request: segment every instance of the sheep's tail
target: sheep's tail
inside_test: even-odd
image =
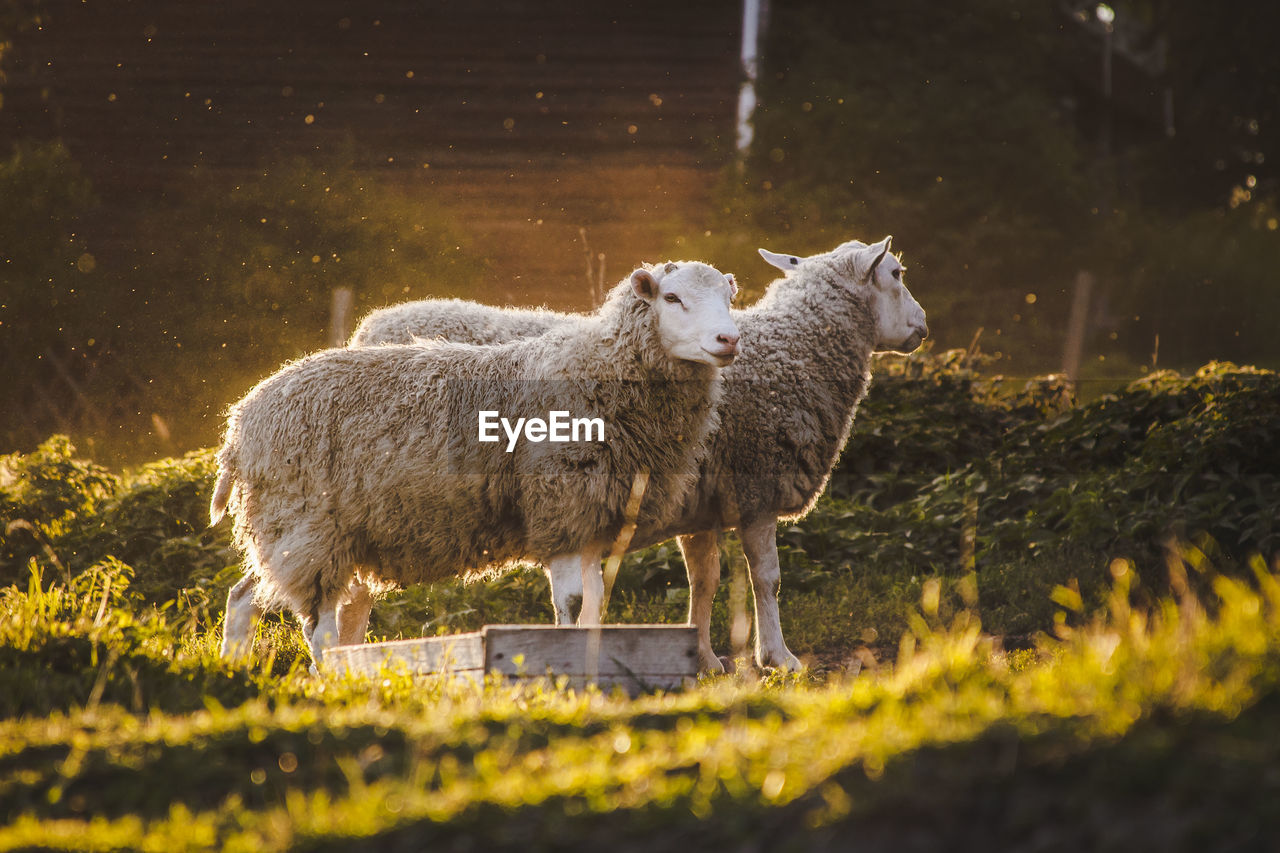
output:
[[[231,472],[227,468],[222,468],[214,488],[210,506],[210,527],[217,525],[225,514],[229,498],[234,482]]]

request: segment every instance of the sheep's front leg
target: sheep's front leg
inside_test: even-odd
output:
[[[372,593],[367,585],[358,579],[353,581],[348,590],[346,599],[338,606],[336,615],[338,634],[338,644],[343,645],[353,645],[363,643],[367,630],[373,599]]]
[[[701,533],[679,536],[677,541],[685,562],[690,588],[688,624],[697,628],[698,658],[700,671],[717,673],[724,672],[724,666],[711,648],[710,627],[712,606],[720,579],[720,566],[718,540],[718,532],[706,531]]]
[[[776,543],[777,517],[766,517],[739,528],[743,548],[749,566],[755,610],[756,630],[756,663],[762,667],[770,666],[788,670],[801,670],[803,666],[797,657],[787,648],[782,635],[778,605],[778,597],[780,590],[780,566]]]
[[[257,621],[262,616],[262,609],[255,603],[256,582],[252,575],[246,575],[229,591],[223,628],[223,637],[220,652],[222,659],[238,659],[248,655],[251,650]]]
[[[550,584],[556,625],[572,625],[577,621],[583,598],[582,572],[578,554],[562,554],[551,557],[545,569]]]

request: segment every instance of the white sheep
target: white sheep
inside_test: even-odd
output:
[[[506,309],[485,307],[484,311],[476,311],[477,303],[456,299],[428,299],[399,304],[372,311],[360,323],[352,334],[348,346],[357,347],[381,344],[409,344],[426,337],[481,345],[502,343],[537,336],[577,316],[543,308],[529,309]]]
[[[726,396],[701,476],[677,522],[642,531],[631,541],[637,548],[677,535],[690,580],[689,622],[698,627],[700,665],[713,671],[722,668],[710,645],[709,627],[712,602],[719,582],[718,531],[737,527],[749,567],[755,607],[757,664],[788,669],[802,668],[783,640],[778,608],[781,577],[776,542],[777,522],[807,515],[823,491],[851,430],[856,408],[869,387],[872,352],[912,352],[928,335],[925,312],[903,284],[903,265],[889,252],[890,236],[871,246],[852,240],[827,253],[805,258],[759,250],[764,259],[789,275],[773,282],[759,302],[733,315],[749,345],[731,369],[725,370]]]
[[[723,668],[711,648],[709,628],[711,606],[719,580],[718,531],[738,527],[750,568],[756,613],[756,658],[758,665],[797,669],[800,665],[783,640],[777,606],[780,578],[775,536],[777,520],[803,517],[821,494],[852,427],[854,413],[870,382],[870,354],[874,351],[914,351],[928,333],[924,312],[902,283],[903,266],[889,251],[890,237],[872,246],[853,240],[830,252],[807,258],[759,250],[763,258],[789,275],[772,283],[765,296],[750,308],[732,313],[746,338],[744,353],[723,373],[730,391],[720,408],[722,426],[715,435],[699,481],[676,522],[661,529],[640,529],[630,543],[634,549],[677,535],[690,579],[689,623],[698,627],[700,666],[712,672]],[[395,340],[451,335],[467,341],[469,328],[482,329],[489,340],[527,335],[553,312],[494,308],[469,302],[426,300],[380,310],[382,329]],[[350,643],[363,637],[372,598],[368,590],[352,588]],[[360,343],[376,343],[376,337],[364,336]]]
[[[911,352],[928,335],[925,313],[902,282],[903,266],[889,251],[891,237],[872,245],[852,240],[829,252],[807,258],[759,250],[766,261],[785,272],[752,307],[732,312],[745,340],[742,355],[723,372],[727,391],[720,407],[720,421],[698,481],[675,522],[640,528],[630,543],[636,549],[677,535],[690,580],[689,623],[698,627],[700,667],[714,672],[723,669],[711,646],[709,630],[711,607],[719,581],[719,530],[738,528],[749,566],[755,606],[757,664],[792,669],[802,666],[783,640],[778,611],[780,572],[776,543],[777,520],[802,518],[823,491],[850,432],[856,408],[870,384],[870,354],[879,351]],[[466,341],[468,328],[482,329],[489,338],[524,335],[551,312],[499,309],[467,302],[427,300],[383,309],[380,322],[389,335],[429,338],[449,334]],[[367,591],[352,590],[366,617],[371,599]],[[363,636],[364,623],[353,626],[353,642]]]
[[[368,616],[361,606],[340,626],[339,607],[350,602],[353,590],[435,580],[532,558],[552,565],[557,617],[564,620],[580,597],[583,623],[598,621],[601,598],[600,557],[624,523],[624,510],[636,478],[649,478],[638,521],[646,526],[664,525],[675,515],[697,474],[715,418],[720,370],[738,354],[738,332],[729,314],[732,280],[704,263],[675,262],[639,270],[613,290],[598,313],[570,318],[541,337],[495,346],[443,343],[326,350],[294,362],[259,384],[230,411],[211,508],[213,524],[229,509],[235,519],[235,542],[245,557],[248,575],[230,599],[223,654],[241,654],[250,644],[253,615],[267,605],[285,605],[299,617],[318,663],[326,647],[351,635],[351,623]],[[523,444],[484,443],[479,417],[486,410],[513,419],[561,411],[604,421],[607,441],[543,442],[527,429]]]

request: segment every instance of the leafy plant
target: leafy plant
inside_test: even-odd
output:
[[[71,571],[53,548],[54,543],[83,518],[92,515],[103,502],[115,494],[119,479],[101,466],[74,457],[74,448],[65,436],[55,436],[42,443],[32,455],[13,454],[0,458],[0,583],[21,583],[25,580],[28,561],[38,555],[46,558],[66,571]]]
[[[806,519],[779,526],[784,629],[798,651],[823,666],[842,666],[861,644],[890,649],[907,627],[906,614],[926,583],[939,578],[948,592],[972,573],[977,583],[984,622],[995,632],[1026,637],[1051,625],[1050,590],[1073,576],[1080,579],[1085,602],[1098,607],[1114,560],[1129,559],[1145,577],[1160,578],[1173,540],[1193,543],[1225,572],[1239,574],[1252,554],[1273,555],[1280,549],[1272,508],[1280,502],[1278,378],[1272,372],[1215,363],[1190,376],[1157,372],[1083,404],[1072,403],[1068,388],[1054,376],[1016,384],[1001,378],[973,353],[948,352],[882,362],[826,495]],[[201,631],[214,629],[228,588],[240,575],[226,524],[208,530],[206,512],[215,467],[209,451],[159,461],[120,476],[77,458],[66,439],[53,439],[33,455],[8,457],[0,503],[7,526],[2,541],[4,578],[23,586],[33,558],[66,579],[112,558],[133,569],[132,590],[157,607],[173,600],[200,614]],[[545,576],[530,568],[471,584],[453,580],[394,593],[374,608],[373,636],[394,638],[476,629],[490,622],[551,622]],[[682,621],[688,605],[686,573],[673,542],[627,556],[607,616],[615,622]],[[715,647],[729,649],[730,596],[722,589],[711,619]],[[728,539],[722,555],[722,583],[728,586],[742,561]],[[1149,598],[1162,592],[1155,583],[1140,589]]]

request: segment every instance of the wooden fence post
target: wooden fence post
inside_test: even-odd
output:
[[[329,343],[329,347],[341,347],[345,345],[352,331],[351,318],[353,303],[353,293],[350,287],[337,287],[332,290]]]
[[[1068,322],[1064,347],[1062,370],[1073,387],[1078,381],[1084,346],[1088,312],[1092,291],[1095,281],[1093,274],[1082,270],[1077,274],[1074,294]]]

